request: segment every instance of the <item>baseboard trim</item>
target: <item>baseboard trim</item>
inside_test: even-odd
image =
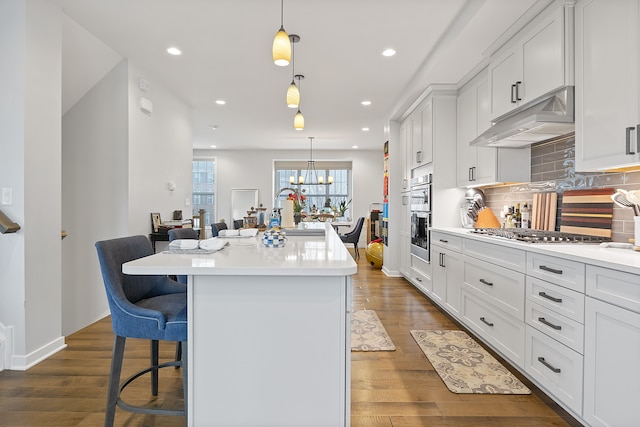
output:
[[[56,353],[66,348],[65,338],[62,336],[36,350],[25,356],[21,356],[13,355],[11,358],[11,363],[8,368],[12,370],[27,370]]]

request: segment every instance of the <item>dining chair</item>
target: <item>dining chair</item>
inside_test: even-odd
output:
[[[198,240],[199,238],[198,232],[192,228],[175,228],[168,231],[169,238],[169,242],[180,239],[193,239]],[[187,284],[187,275],[177,275],[176,279],[178,283]]]
[[[151,242],[144,236],[132,236],[96,242],[96,248],[112,319],[112,327],[115,337],[114,339],[104,426],[113,426],[117,406],[126,411],[145,414],[186,416],[187,403],[187,355],[184,354],[180,361],[173,361],[160,364],[158,355],[159,341],[171,341],[179,343],[185,353],[187,348],[187,297],[185,286],[176,282],[165,275],[127,275],[122,272],[122,265],[127,262],[153,254]],[[120,397],[126,387],[144,374],[151,373],[151,395],[158,396],[158,370],[170,366],[181,366],[184,400],[184,409],[161,408],[127,403]],[[151,366],[135,373],[125,380],[120,382],[126,338],[147,339],[151,341]]]
[[[211,224],[212,237],[216,237],[219,235],[219,231],[228,229],[227,224],[224,222],[217,222],[219,223],[215,223]]]
[[[356,224],[352,230],[339,236],[343,243],[353,243],[354,247],[355,259],[359,259],[359,253],[358,244],[360,236],[364,222],[365,217],[361,217],[357,220]]]

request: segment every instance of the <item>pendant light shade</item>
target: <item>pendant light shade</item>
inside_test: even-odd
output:
[[[294,129],[297,130],[304,130],[304,118],[300,110],[299,109],[294,117]]]
[[[298,108],[300,101],[300,93],[298,88],[293,79],[287,91],[286,100],[287,104],[289,108]]]
[[[291,43],[288,35],[282,26],[277,33],[274,38],[272,52],[273,59],[275,64],[279,66],[287,66],[291,59]]]
[[[291,59],[291,43],[289,37],[284,28],[283,23],[283,0],[281,0],[281,26],[279,30],[276,34],[274,38],[272,49],[272,55],[274,63],[279,66],[287,66]]]
[[[291,64],[292,62],[292,81],[290,85],[287,90],[286,99],[287,106],[290,108],[299,108],[300,102],[300,92],[298,87],[295,83],[295,78],[302,78],[301,74],[299,76],[295,74],[295,44],[300,41],[300,37],[296,34],[290,34],[289,37],[291,45],[292,51]]]

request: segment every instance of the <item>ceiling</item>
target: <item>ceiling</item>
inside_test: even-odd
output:
[[[305,126],[303,132],[292,129],[295,110],[286,107],[285,94],[293,75],[292,67],[277,67],[271,60],[271,41],[280,26],[280,0],[61,0],[66,17],[63,34],[63,111],[67,110],[124,57],[146,73],[151,86],[148,96],[153,102],[153,86],[161,84],[193,108],[194,148],[241,149],[307,149],[309,136],[314,136],[314,149],[380,149],[385,139],[384,127],[389,118],[396,118],[409,107],[429,83],[458,83],[480,64],[486,63],[488,55],[552,0],[284,0],[284,28],[290,34],[298,34],[301,39],[294,49],[295,73],[305,75],[300,85]],[[179,47],[184,54],[176,57],[165,53],[169,46]],[[396,56],[386,58],[380,53],[387,48],[396,49]],[[226,105],[216,105],[218,99],[226,100]],[[370,106],[360,105],[363,100],[372,101]]]

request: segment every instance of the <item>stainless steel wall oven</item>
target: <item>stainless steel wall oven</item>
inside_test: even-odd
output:
[[[411,213],[411,253],[428,262],[430,261],[430,238],[431,216],[431,189],[432,175],[430,174],[411,179],[411,199],[410,203]]]

